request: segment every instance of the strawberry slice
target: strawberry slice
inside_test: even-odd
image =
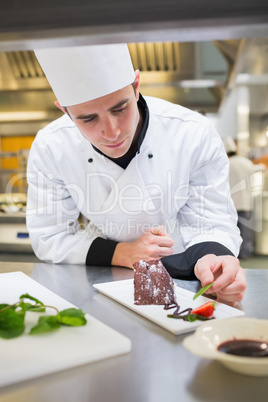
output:
[[[212,317],[213,314],[215,309],[215,303],[214,301],[210,301],[200,306],[195,309],[192,310],[190,314],[196,314],[200,316],[208,318]]]

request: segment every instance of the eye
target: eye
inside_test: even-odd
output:
[[[117,109],[113,110],[113,113],[121,113],[125,111],[127,107],[125,106],[123,107],[121,107]]]
[[[92,123],[96,118],[97,117],[93,116],[92,117],[82,120],[82,123],[85,124]]]

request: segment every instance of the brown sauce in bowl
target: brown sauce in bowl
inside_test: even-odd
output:
[[[261,341],[246,339],[235,339],[233,340],[226,341],[220,344],[217,348],[218,351],[225,353],[239,356],[254,357],[268,357],[268,343],[265,341]]]

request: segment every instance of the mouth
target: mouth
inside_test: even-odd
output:
[[[125,140],[122,141],[116,144],[110,145],[104,145],[108,148],[113,149],[118,148],[123,144]]]

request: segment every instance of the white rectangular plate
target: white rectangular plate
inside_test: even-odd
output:
[[[172,314],[175,309],[168,310],[164,310],[164,306],[150,305],[141,306],[134,304],[134,290],[133,279],[125,280],[92,285],[102,293],[150,320],[172,333],[177,335],[189,332],[194,330],[204,322],[202,321],[188,322],[178,319],[174,319],[167,317],[168,314]],[[176,292],[177,301],[180,306],[181,311],[190,307],[195,308],[210,300],[204,296],[200,296],[194,301],[192,300],[195,293],[176,286],[175,288]],[[217,319],[221,319],[229,317],[243,316],[244,312],[240,310],[218,302],[216,302],[216,309],[213,316]]]
[[[33,336],[28,335],[30,327],[34,326],[38,319],[39,313],[26,313],[26,317],[25,322],[27,325],[26,331],[22,336],[7,340],[0,337],[0,386],[3,386],[84,364],[90,363],[96,361],[129,352],[131,348],[131,344],[130,340],[86,313],[87,325],[80,327],[62,327],[56,332]],[[7,303],[9,304],[17,302],[22,294],[27,293],[43,302],[44,304],[54,306],[61,310],[74,306],[21,272],[8,273],[0,274],[0,303]],[[47,309],[47,314],[53,314],[53,309]]]

